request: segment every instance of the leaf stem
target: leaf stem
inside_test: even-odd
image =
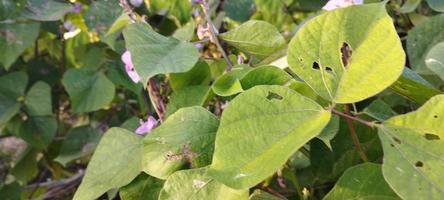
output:
[[[206,0],[203,0],[201,4],[207,23],[207,27],[208,25],[209,29],[211,36],[210,35],[211,39],[210,40],[215,44],[221,53],[223,57],[227,63],[228,67],[224,70],[227,72],[232,70],[233,64],[229,58],[228,58],[227,54],[223,48],[217,36],[218,34],[215,29],[214,27],[214,23],[212,21],[209,11],[209,6]]]
[[[355,121],[372,128],[375,126],[375,123],[370,121],[367,121],[358,117],[354,116],[350,114],[345,113],[332,109],[331,111],[332,113],[345,118],[347,119],[351,119],[351,120]]]
[[[368,158],[362,149],[359,139],[359,138],[357,135],[356,130],[353,124],[353,121],[355,121],[351,118],[346,118],[347,123],[349,128],[352,140],[356,150],[361,158],[364,162],[368,162]],[[348,104],[346,105],[345,106],[345,114],[350,115],[348,116],[355,117],[351,114],[350,109],[350,105]],[[360,120],[362,119],[356,118]]]

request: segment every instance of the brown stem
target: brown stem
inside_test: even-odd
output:
[[[223,48],[217,36],[219,34],[215,32],[214,26],[209,11],[209,6],[206,0],[203,0],[201,5],[203,9],[207,23],[211,36],[211,41],[216,44],[217,47],[221,53],[227,64],[228,65],[225,71],[227,72],[231,70],[233,66],[233,64],[229,58],[228,58],[227,54]]]
[[[360,142],[353,124],[353,119],[349,118],[346,118],[347,123],[349,128],[352,140],[356,150],[364,162],[368,162],[368,159],[366,155],[362,149]],[[346,104],[348,105],[345,105],[345,114],[346,114],[353,117],[353,116],[350,111],[350,105]]]
[[[148,93],[150,97],[150,99],[153,105],[160,120],[163,121],[164,118],[165,106],[160,94],[159,89],[155,80],[153,79],[155,78],[150,78],[152,79],[149,79],[148,89]]]
[[[352,119],[350,120],[356,121],[365,125],[372,128],[375,126],[374,122],[367,121],[358,117],[341,112],[333,109],[331,111],[332,113],[345,118],[348,119]]]

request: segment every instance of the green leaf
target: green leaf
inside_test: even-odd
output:
[[[444,41],[444,29],[435,27],[444,27],[444,14],[440,14],[433,17],[431,17],[415,26],[415,27],[408,32],[407,43],[407,51],[411,67],[415,71],[420,74],[434,74],[427,67],[425,61],[426,56],[430,49],[439,43]]]
[[[213,96],[213,94],[210,87],[209,86],[201,85],[197,85],[195,86],[191,86],[183,88],[177,91],[174,91],[170,97],[169,102],[167,106],[166,116],[169,116],[181,108],[189,107],[194,106],[203,106],[206,102],[209,96]]]
[[[335,137],[339,130],[339,117],[335,115],[336,116],[332,116],[329,122],[324,128],[321,133],[316,137],[321,140],[322,140],[329,149],[332,149],[331,143],[330,141]]]
[[[7,71],[11,66],[23,52],[25,49],[33,45],[38,35],[40,25],[37,23],[13,23],[15,24],[0,23],[0,63]]]
[[[25,185],[37,175],[39,171],[38,168],[37,162],[38,162],[37,158],[38,150],[30,148],[27,148],[20,156],[19,160],[14,164],[14,168],[11,171],[11,173],[14,177],[20,184]]]
[[[441,94],[439,90],[435,88],[429,83],[420,76],[411,70],[407,68],[405,68],[402,75],[390,88],[400,95],[415,102],[420,104],[424,104],[427,100],[436,95]]]
[[[45,149],[52,141],[56,134],[58,124],[56,118],[52,116],[30,116],[20,127],[18,132],[18,136],[19,136],[23,139],[29,144],[37,148],[41,149]]]
[[[244,189],[252,187],[271,175],[282,166],[291,155],[303,145],[311,139],[318,135],[326,125],[330,118],[330,113],[313,101],[287,88],[280,86],[257,86],[237,96],[228,106],[223,112],[220,126],[217,133],[215,151],[212,164],[210,170],[211,176],[228,186],[239,189]]]
[[[264,21],[251,20],[242,24],[238,27],[225,33],[219,35],[220,38],[225,41],[230,45],[235,47],[244,52],[250,54],[259,58],[260,59],[267,57],[277,51],[281,49],[285,48],[286,44],[285,40],[276,28],[276,27],[269,23]]]
[[[227,0],[223,2],[223,6],[224,10],[229,18],[234,19],[232,20],[243,22],[248,20],[254,10],[254,1],[252,0]]]
[[[213,114],[201,107],[187,107],[179,110],[167,118],[168,119],[156,128],[144,138],[143,171],[152,176],[162,179],[166,179],[169,175],[178,170],[184,168],[188,163],[193,167],[202,167],[210,164],[214,147],[214,139],[219,123],[218,119]]]
[[[426,59],[425,61],[428,68],[435,73],[444,81],[444,42],[440,42],[442,43],[439,43],[430,50],[426,57]]]
[[[119,193],[122,200],[158,200],[159,195],[160,191],[162,188],[164,181],[155,178],[148,175],[144,173],[143,173],[138,176],[129,184],[124,187],[121,188]]]
[[[202,85],[209,85],[211,78],[211,73],[209,65],[204,61],[200,61],[196,63],[196,64],[192,69],[186,72],[182,73],[171,73],[170,76],[170,84],[174,91],[175,90],[179,90],[183,88],[185,88],[189,86]]]
[[[42,81],[38,81],[40,82],[35,83],[28,92],[25,99],[25,103],[26,109],[28,114],[32,116],[39,116],[52,115],[52,107],[51,90],[50,86],[46,83]]]
[[[341,177],[337,182],[333,189],[324,197],[324,200],[351,199],[374,199],[395,200],[400,199],[392,190],[386,182],[383,177],[380,165],[372,163],[365,163],[349,168]]]
[[[389,118],[394,116],[397,114],[396,112],[392,110],[391,106],[385,102],[381,99],[376,99],[378,100],[373,101],[370,105],[365,108],[362,113],[367,115],[377,120],[382,121],[389,119]]]
[[[0,0],[0,21],[3,21],[9,19],[15,19],[20,14],[24,7],[24,4],[25,0]]]
[[[180,41],[174,38],[165,37],[157,33],[146,24],[135,23],[127,26],[123,32],[127,48],[131,53],[133,63],[136,70],[140,76],[144,85],[147,83],[148,79],[157,74],[175,73],[184,72],[192,69],[199,57],[199,51],[190,43]]]
[[[19,101],[22,99],[28,82],[28,76],[23,72],[13,72],[0,77],[0,126],[6,124],[11,118],[17,114],[19,110],[21,105]]]
[[[439,172],[444,168],[444,160],[442,156],[444,153],[444,125],[441,120],[444,116],[444,95],[439,95],[432,98],[416,111],[406,114],[394,117],[386,121],[381,125],[378,126],[378,133],[382,143],[384,152],[383,171],[383,175],[389,184],[402,199],[441,199],[444,195],[444,174]]]
[[[305,11],[316,11],[321,9],[326,3],[324,0],[296,0],[298,1],[293,1],[293,2],[290,6],[290,10]]]
[[[143,144],[142,140],[143,138],[133,133],[121,128],[112,128],[105,133],[89,163],[86,173],[81,183],[74,196],[73,200],[92,200],[97,198],[109,190],[123,186],[128,184],[140,173],[142,166]]]
[[[249,200],[280,200],[282,199],[275,196],[261,190],[255,190],[251,195],[249,198]]]
[[[177,199],[198,200],[204,199],[219,200],[240,200],[248,198],[248,190],[236,190],[228,187],[207,176],[207,168],[202,168],[198,169],[185,170],[176,172],[169,177],[160,193],[159,200],[173,200]]]
[[[385,3],[379,3],[356,6],[352,6],[342,9],[337,9],[314,18],[305,24],[291,41],[288,50],[288,62],[292,70],[302,79],[306,82],[322,97],[335,103],[351,103],[361,101],[382,91],[396,81],[401,74],[405,61],[405,57],[400,40],[397,34],[391,18],[385,11]],[[324,34],[326,29],[330,30],[329,34]]]
[[[121,15],[123,11],[119,4],[114,1],[106,0],[102,0],[100,1],[93,1],[86,12],[84,14],[85,23],[90,31],[95,31],[101,36],[106,37],[107,30],[111,30],[113,24]]]
[[[288,6],[291,0],[281,0],[277,1],[263,0],[254,0],[255,4],[256,11],[254,15],[252,17],[253,19],[257,19],[264,20],[275,26],[280,30],[284,28],[289,29],[289,27],[286,27],[288,23],[292,23],[292,18],[288,13],[284,12],[286,3]]]
[[[284,85],[294,80],[292,76],[286,72],[278,68],[278,67],[266,65],[267,66],[263,66],[257,67],[245,74],[240,81],[243,89],[246,90],[258,85]]]
[[[100,134],[94,129],[88,126],[81,126],[83,127],[78,127],[70,129],[62,143],[60,149],[58,156],[53,160],[58,162],[64,166],[69,162],[87,155],[91,154],[94,150],[100,139]]]
[[[432,9],[438,12],[444,12],[444,2],[441,0],[427,0],[427,2]]]
[[[217,79],[214,83],[212,87],[214,93],[220,96],[230,96],[244,91],[241,84],[240,80],[247,72],[251,70],[251,68],[246,65],[239,65],[235,67],[229,72],[224,74]]]
[[[113,100],[115,93],[115,88],[112,82],[101,72],[97,72],[93,70],[85,68],[79,69],[70,69],[66,71],[63,77],[62,82],[71,99],[74,111],[77,112],[86,112],[95,111],[100,109],[106,106]]]
[[[56,21],[60,19],[66,14],[72,11],[73,11],[73,6],[71,4],[53,0],[28,0],[24,10],[22,14],[22,17],[39,21]]]
[[[21,199],[20,197],[23,192],[21,187],[18,182],[15,182],[7,184],[0,188],[0,196],[5,197],[5,199],[3,200],[17,200]]]

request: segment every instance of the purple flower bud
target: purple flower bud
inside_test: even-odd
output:
[[[202,4],[204,0],[191,0],[191,3],[194,4]]]
[[[237,60],[237,64],[243,64],[244,63],[244,59],[243,56],[239,55],[238,54]]]
[[[364,3],[363,0],[331,0],[322,8],[325,10],[329,10],[327,11],[333,10],[339,8],[345,7],[353,5],[360,5]]]
[[[156,127],[158,122],[154,117],[151,116],[150,115],[145,123],[142,119],[140,122],[140,126],[135,130],[136,134],[141,135],[145,135],[149,133],[152,129]]]
[[[82,11],[82,7],[83,7],[81,3],[75,3],[73,6],[73,10],[72,11],[73,13],[77,13],[77,14],[81,12]]]
[[[135,69],[133,64],[132,61],[130,52],[128,50],[124,52],[121,57],[122,62],[125,64],[125,69],[129,77],[130,77],[132,81],[136,83],[140,82],[140,77]]]

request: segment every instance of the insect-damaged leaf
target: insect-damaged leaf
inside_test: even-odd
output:
[[[401,43],[393,24],[392,20],[385,10],[385,3],[378,3],[337,9],[323,14],[309,21],[296,35],[290,43],[288,50],[288,62],[292,70],[315,90],[318,94],[324,98],[337,103],[351,103],[363,100],[380,92],[392,84],[400,75],[404,66],[405,58]]]
[[[221,123],[216,136],[215,152],[213,157],[213,161],[209,173],[217,180],[230,187],[241,189],[250,188],[274,173],[278,168],[282,166],[293,153],[312,138],[319,134],[330,119],[330,112],[325,110],[315,102],[283,86],[256,86],[236,97],[223,112],[221,119]]]
[[[404,199],[442,199],[444,196],[444,175],[442,171],[444,168],[444,125],[443,121],[444,113],[444,95],[439,95],[432,98],[416,111],[407,114],[394,117],[386,121],[378,127],[379,131],[379,136],[382,142],[384,152],[383,171],[384,177],[397,194]]]

